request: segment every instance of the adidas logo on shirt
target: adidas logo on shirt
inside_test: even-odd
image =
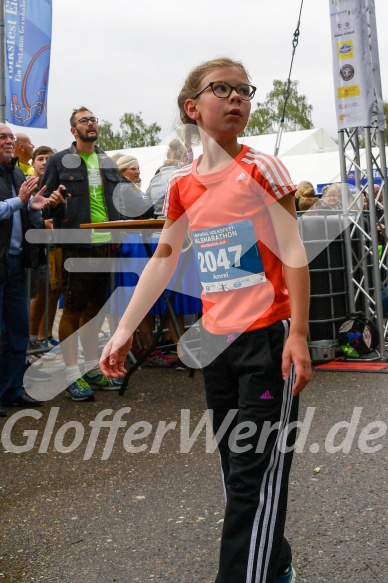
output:
[[[246,172],[241,172],[243,173],[240,173],[236,179],[237,180],[243,180],[247,178],[246,174],[244,173]]]
[[[274,398],[268,389],[266,392],[261,395],[260,399],[265,400],[273,399]]]

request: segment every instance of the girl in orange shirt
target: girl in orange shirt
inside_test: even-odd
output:
[[[290,583],[297,580],[292,566],[291,548],[283,534],[286,515],[288,481],[295,438],[299,394],[311,378],[311,366],[307,343],[309,303],[309,280],[306,256],[298,232],[294,200],[295,187],[282,163],[278,159],[242,146],[237,139],[247,123],[255,91],[242,64],[224,57],[201,64],[190,73],[178,97],[181,119],[189,133],[199,131],[204,153],[193,164],[178,171],[171,178],[164,209],[167,218],[157,250],[143,272],[132,299],[114,335],[103,350],[100,365],[104,374],[115,379],[125,374],[124,364],[138,323],[165,288],[177,264],[181,247],[188,227],[191,231],[203,290],[202,347],[202,363],[208,408],[212,410],[213,424],[221,456],[226,502],[218,572],[214,583]]]

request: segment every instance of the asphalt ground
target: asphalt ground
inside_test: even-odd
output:
[[[26,410],[10,409],[8,419],[0,419],[2,433],[0,498],[1,522],[0,582],[99,583],[213,583],[217,569],[219,540],[222,526],[223,502],[218,453],[206,453],[206,431],[202,430],[190,446],[185,437],[183,418],[190,413],[190,434],[194,432],[206,409],[201,372],[196,372],[194,378],[176,370],[143,369],[132,376],[127,392],[121,397],[115,392],[97,392],[95,402],[75,403],[60,395],[40,409]],[[311,383],[302,395],[300,421],[307,421],[301,433],[300,452],[295,454],[291,480],[286,534],[292,544],[298,583],[388,583],[387,469],[388,374],[315,372]],[[109,422],[116,412],[125,426],[109,437],[109,427],[102,427],[95,436],[91,424],[99,413]],[[161,439],[162,423],[175,423]],[[15,413],[42,415],[16,418]],[[24,446],[27,451],[15,453],[15,448]],[[368,453],[367,448],[376,449],[375,453]]]

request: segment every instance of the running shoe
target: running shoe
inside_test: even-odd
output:
[[[291,564],[284,573],[276,576],[275,583],[295,583],[296,579],[296,574]]]
[[[97,370],[98,371],[90,371],[82,377],[90,386],[91,386],[97,389],[112,391],[119,390],[122,384],[122,379],[115,379],[106,377],[101,371]]]
[[[82,378],[80,378],[72,383],[72,384],[68,386],[66,390],[69,397],[74,401],[90,401],[94,400],[94,393],[91,389],[87,382]]]
[[[186,371],[188,370],[188,366],[179,358],[178,357],[178,361],[176,365],[176,370],[179,371]]]
[[[172,368],[178,361],[177,357],[171,357],[165,354],[158,349],[154,351],[146,358],[145,365],[147,367]]]

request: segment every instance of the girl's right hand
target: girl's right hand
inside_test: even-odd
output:
[[[117,331],[104,347],[100,360],[100,369],[107,377],[118,378],[122,378],[127,372],[124,366],[125,361],[132,346],[133,340],[133,334],[129,337],[122,335],[124,334]]]

